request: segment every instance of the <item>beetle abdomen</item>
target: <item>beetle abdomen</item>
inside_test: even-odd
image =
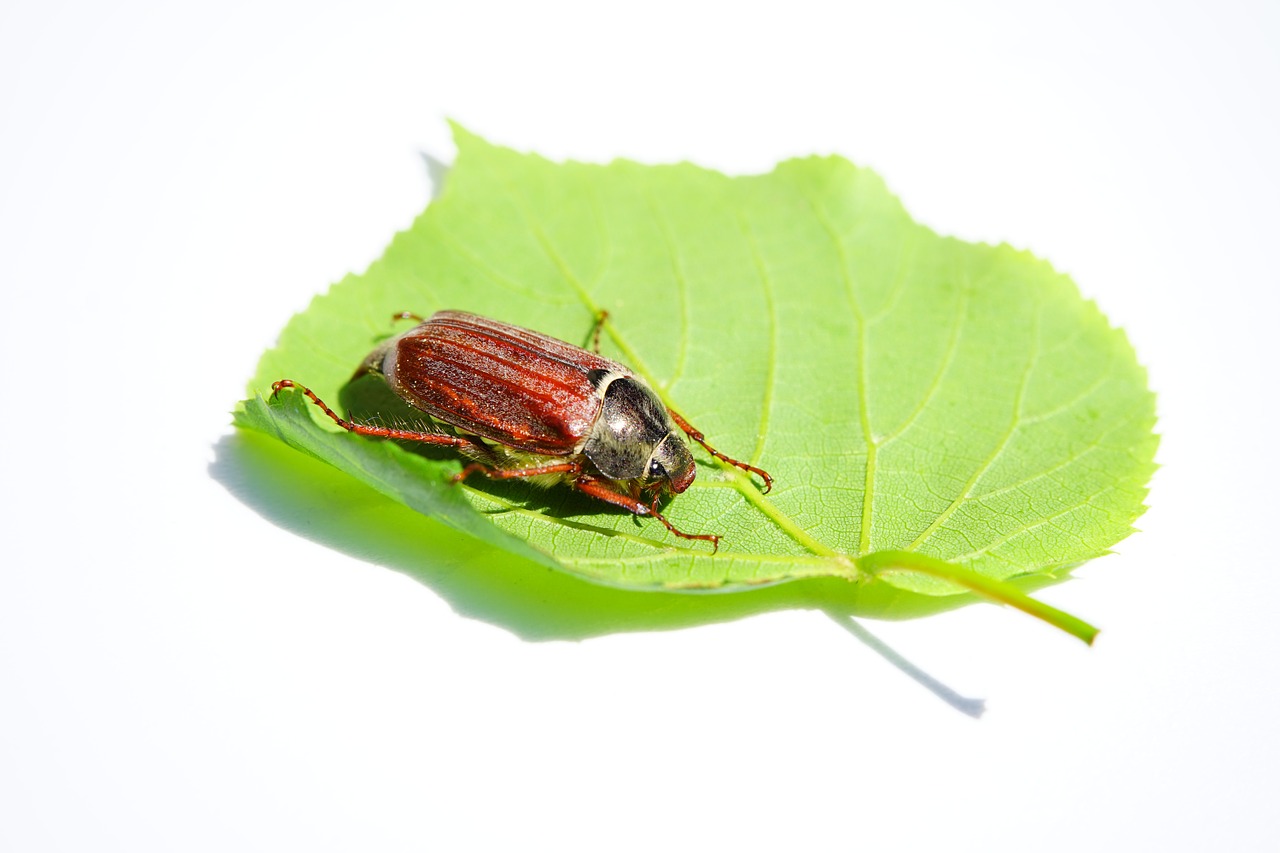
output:
[[[388,344],[382,368],[391,387],[406,402],[455,427],[522,450],[556,457],[576,453],[600,413],[601,400],[587,374],[597,369],[631,375],[625,366],[573,345],[531,331],[463,312],[442,311]]]

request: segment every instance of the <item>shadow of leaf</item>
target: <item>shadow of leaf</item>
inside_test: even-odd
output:
[[[255,432],[238,430],[218,440],[209,474],[236,498],[279,527],[358,558],[406,574],[438,592],[459,614],[500,626],[527,640],[573,640],[619,632],[666,630],[733,620],[759,613],[788,609],[810,609],[838,615],[900,619],[940,612],[972,601],[965,596],[937,599],[906,593],[884,584],[857,585],[838,579],[802,580],[744,592],[691,594],[624,590],[593,584],[514,556],[458,532],[393,501],[327,465]]]
[[[574,640],[620,632],[671,630],[738,619],[759,613],[788,609],[807,609],[825,613],[875,652],[959,712],[976,718],[982,714],[983,702],[960,695],[901,656],[854,621],[853,615],[903,618],[935,612],[969,602],[964,596],[937,600],[898,591],[883,584],[859,587],[836,579],[799,581],[747,592],[698,594],[626,591],[593,584],[512,555],[456,531],[395,502],[325,464],[253,431],[237,430],[217,441],[209,475],[238,499],[277,526],[360,559],[406,574],[437,592],[458,614],[499,626],[528,641]]]

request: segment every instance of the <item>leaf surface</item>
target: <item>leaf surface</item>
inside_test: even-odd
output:
[[[766,175],[732,178],[687,164],[666,166],[558,164],[498,147],[457,129],[458,156],[443,193],[364,275],[346,277],[289,322],[276,347],[264,355],[236,421],[316,455],[407,505],[502,548],[595,581],[635,589],[732,589],[807,577],[876,578],[915,593],[945,596],[976,588],[965,575],[999,580],[1054,575],[1100,554],[1129,533],[1142,508],[1155,449],[1153,397],[1127,340],[1067,278],[1026,252],[944,238],[912,220],[876,174],[835,157],[788,160]],[[674,538],[654,519],[638,519],[562,487],[547,490],[474,478],[457,488],[447,481],[461,466],[455,454],[411,449],[343,433],[297,393],[266,401],[273,380],[291,377],[332,403],[354,399],[350,377],[369,351],[397,329],[390,316],[405,309],[425,316],[443,307],[473,311],[584,345],[598,310],[608,309],[602,352],[634,367],[720,450],[771,471],[776,487],[764,495],[748,476],[696,450],[698,478],[665,512],[678,528],[723,535],[720,551]],[[412,411],[392,412],[374,404],[384,422],[408,421]],[[937,560],[958,568],[955,577],[926,570]]]

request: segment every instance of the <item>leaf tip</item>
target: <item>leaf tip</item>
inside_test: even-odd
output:
[[[446,117],[446,122],[450,129],[453,138],[456,144],[463,140],[479,139],[479,137],[468,129],[459,121],[451,117]]]

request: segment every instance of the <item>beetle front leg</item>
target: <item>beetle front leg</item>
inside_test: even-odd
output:
[[[579,477],[573,484],[576,488],[593,497],[628,510],[639,516],[651,515],[656,518],[675,536],[685,539],[707,541],[713,543],[713,554],[718,551],[719,536],[712,534],[688,534],[678,529],[667,520],[658,509],[658,498],[656,494],[651,504],[646,504],[637,498],[616,491],[603,481],[586,477]]]
[[[690,438],[701,445],[705,450],[718,459],[746,471],[759,475],[764,481],[763,493],[767,493],[771,490],[773,479],[765,470],[727,456],[709,445],[705,440],[704,434],[697,430],[675,410],[668,407],[668,412],[672,419]]]
[[[272,395],[274,399],[282,389],[292,388],[298,390],[306,396],[340,427],[352,433],[372,437],[412,441],[420,443],[455,447],[470,447],[473,443],[465,438],[439,433],[389,428],[357,423],[343,418],[337,414],[310,389],[287,378],[272,383]]]

